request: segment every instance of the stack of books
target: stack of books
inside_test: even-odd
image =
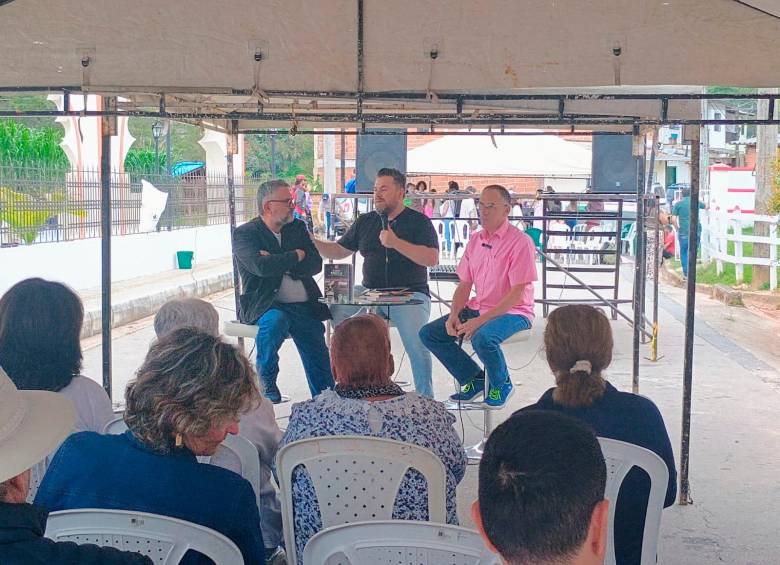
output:
[[[410,300],[413,296],[412,292],[405,289],[373,289],[367,290],[360,296],[360,301],[367,303],[403,304]]]

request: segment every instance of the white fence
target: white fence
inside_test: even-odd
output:
[[[778,245],[780,245],[780,236],[778,236],[778,225],[780,221],[780,216],[764,216],[752,214],[730,213],[719,211],[702,211],[702,257],[704,261],[715,260],[718,274],[723,272],[724,263],[731,263],[735,265],[736,280],[739,282],[744,280],[744,265],[770,266],[770,290],[778,289]],[[769,244],[769,258],[760,258],[744,255],[744,243],[763,244]],[[743,228],[753,226],[755,222],[767,222],[770,226],[769,236],[743,235]],[[730,241],[734,243],[733,255],[728,254],[728,245]]]

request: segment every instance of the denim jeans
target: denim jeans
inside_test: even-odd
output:
[[[390,320],[397,328],[411,366],[416,392],[425,397],[433,398],[432,381],[432,360],[430,352],[421,342],[418,334],[420,330],[429,320],[431,303],[428,295],[416,291],[412,297],[423,302],[418,305],[407,305],[371,307],[372,311],[385,318]],[[367,306],[339,305],[331,305],[334,326],[346,319],[357,314],[362,310],[366,310]],[[356,296],[366,289],[357,284],[354,291]],[[399,356],[395,355],[396,363],[399,363]]]
[[[689,238],[687,232],[684,236],[681,232],[678,232],[678,239],[680,247],[680,258],[683,274],[686,278],[688,276],[688,272]],[[698,235],[699,239],[698,243],[700,244],[701,237],[699,233]]]
[[[499,387],[509,379],[509,375],[505,359],[500,344],[515,333],[532,328],[530,321],[523,316],[514,314],[504,314],[489,321],[479,328],[471,338],[472,347],[483,364],[490,386]],[[457,344],[457,338],[448,334],[445,326],[448,316],[444,316],[424,326],[420,331],[421,341],[440,361],[461,386],[466,384],[480,373],[481,367]],[[460,313],[461,319],[472,319],[479,316],[479,312],[465,307]]]
[[[256,339],[257,353],[256,361],[258,374],[264,384],[275,384],[279,371],[279,358],[278,351],[287,337],[291,337],[300,355],[312,397],[324,390],[333,387],[334,383],[331,371],[329,354],[324,337],[324,324],[312,316],[306,304],[276,304],[264,313],[258,321],[258,331]]]

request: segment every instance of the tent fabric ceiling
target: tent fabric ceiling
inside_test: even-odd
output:
[[[435,140],[409,151],[407,157],[407,174],[478,175],[498,175],[585,178],[591,175],[591,144],[568,141],[555,136],[523,137],[496,136],[492,140],[489,136],[463,137],[452,135]]]
[[[363,92],[408,92],[511,93],[517,89],[623,85],[700,85],[773,86],[777,81],[777,56],[780,19],[733,0],[486,0],[477,2],[470,0],[363,0]],[[190,0],[120,0],[52,2],[45,0],[16,0],[0,7],[0,87],[85,86],[143,92],[208,92],[258,88],[264,91],[357,92],[360,86],[358,67],[358,0],[233,0],[227,3]],[[81,63],[86,56],[91,60],[85,71]],[[769,4],[766,0],[751,0],[757,6]],[[439,54],[434,61],[429,55],[433,49]]]

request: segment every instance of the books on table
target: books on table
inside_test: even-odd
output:
[[[329,302],[334,303],[348,303],[352,301],[354,276],[351,264],[335,263],[324,265],[324,299]]]

